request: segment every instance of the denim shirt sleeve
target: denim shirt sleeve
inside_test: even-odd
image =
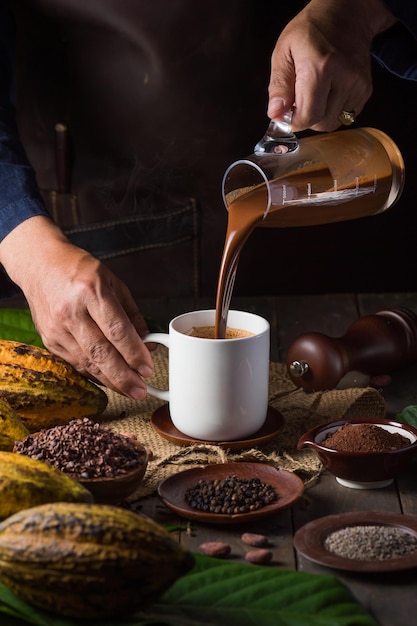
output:
[[[18,225],[30,217],[38,215],[48,215],[38,188],[34,171],[29,163],[19,138],[16,125],[15,112],[12,99],[14,35],[15,30],[14,21],[11,13],[1,1],[0,6],[0,241]]]
[[[417,0],[384,0],[385,5],[398,20],[397,24],[385,32],[377,36],[373,43],[372,54],[379,62],[383,66],[395,75],[411,80],[417,80]]]

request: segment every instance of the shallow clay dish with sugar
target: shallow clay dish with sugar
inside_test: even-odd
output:
[[[347,558],[331,552],[324,546],[326,538],[335,532],[348,526],[357,526],[376,525],[387,526],[400,529],[417,538],[417,518],[394,513],[370,511],[371,512],[354,512],[325,516],[312,521],[299,528],[294,536],[294,546],[301,555],[310,560],[324,566],[347,571],[372,573],[398,571],[417,567],[417,550],[400,557],[380,560],[367,560]]]

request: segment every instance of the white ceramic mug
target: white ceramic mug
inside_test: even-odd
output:
[[[164,344],[169,350],[169,390],[161,390],[148,385],[148,393],[169,402],[170,416],[174,426],[182,433],[193,438],[209,441],[224,441],[242,439],[253,434],[263,426],[267,414],[268,402],[270,334],[270,325],[263,317],[247,312],[230,310],[228,316],[228,328],[239,329],[251,334],[242,337],[227,339],[204,338],[189,335],[193,328],[215,326],[215,310],[202,310],[183,314],[173,319],[169,325],[169,333],[150,333],[143,341]]]

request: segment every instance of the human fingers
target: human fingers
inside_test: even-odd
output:
[[[273,120],[282,120],[285,114],[292,108],[295,98],[295,70],[292,58],[285,46],[281,46],[278,41],[271,59],[271,69],[269,87],[268,86],[269,97],[267,113],[269,118]]]
[[[372,94],[372,80],[370,67],[364,62],[359,72],[354,65],[348,66],[342,62],[336,64],[328,73],[329,81],[326,91],[327,95],[325,101],[318,99],[321,109],[315,111],[309,125],[312,130],[323,132],[335,130],[342,125],[348,126],[355,122]]]
[[[325,131],[335,130],[340,124],[338,117],[342,109],[353,110],[358,114],[372,93],[372,83],[370,67],[370,54],[368,41],[358,29],[352,31],[351,37],[346,39],[346,19],[350,18],[350,13],[345,6],[347,13],[342,12],[345,19],[337,19],[326,9],[318,18],[317,11],[319,2],[310,4],[289,23],[279,37],[271,58],[271,75],[269,88],[270,100],[268,110],[269,115],[281,117],[283,108],[294,105],[291,128],[296,132],[310,128],[314,130]]]
[[[89,256],[82,257],[82,262],[77,264],[77,273],[72,271],[64,292],[58,289],[63,277],[58,273],[59,282],[50,272],[48,290],[36,291],[32,298],[31,307],[35,323],[46,346],[52,351],[63,357],[79,371],[126,395],[142,400],[146,393],[146,386],[142,378],[150,375],[153,371],[153,362],[147,346],[143,342],[140,336],[147,332],[147,326],[127,287],[110,272],[105,266]]]
[[[66,324],[66,330],[54,335],[50,342],[46,337],[44,341],[47,348],[59,355],[74,366],[77,371],[98,382],[124,395],[140,400],[146,396],[146,385],[141,377],[152,374],[153,366],[149,366],[150,355],[145,345],[136,332],[137,346],[135,364],[130,364],[117,348],[105,335],[99,326],[89,315],[78,316],[78,322],[73,321]]]
[[[97,384],[102,385],[115,391],[120,391],[112,385],[111,381],[106,378],[98,368],[88,368],[88,362],[83,358],[82,349],[69,333],[61,337],[62,343],[59,343],[57,336],[53,342],[49,344],[47,340],[44,340],[44,344],[50,351],[59,356],[74,367],[79,373]]]
[[[52,340],[43,339],[45,346],[52,352],[59,355],[74,367],[79,372],[89,378],[117,392],[137,400],[141,400],[145,397],[147,392],[146,385],[138,371],[131,368],[120,354],[105,337],[94,322],[89,323],[85,318],[77,327],[76,332],[66,331],[54,336]]]
[[[340,59],[333,58],[327,60],[327,64],[307,63],[297,74],[295,97],[295,105],[292,117],[291,129],[295,132],[309,128],[315,131],[327,132],[336,130],[342,123],[340,117],[342,111],[352,112],[354,122],[372,93],[372,83],[370,70],[362,66],[361,72],[357,71],[353,65],[348,65]]]
[[[149,377],[153,372],[153,362],[147,346],[143,342],[140,336],[147,332],[147,326],[128,290],[122,283],[114,279],[110,289],[103,288],[100,298],[92,297],[86,302],[86,310],[87,314],[82,325],[74,330],[76,342],[80,345],[84,359],[83,367],[101,380],[106,379],[111,387],[125,394],[138,399],[143,398],[146,387],[141,377]]]
[[[322,123],[326,124],[326,113],[329,95],[332,87],[332,74],[330,73],[328,60],[305,40],[300,40],[300,36],[291,24],[283,33],[277,43],[271,58],[271,73],[269,89],[268,117],[278,121],[283,119],[284,113],[293,107],[291,126],[293,132],[301,131]]]

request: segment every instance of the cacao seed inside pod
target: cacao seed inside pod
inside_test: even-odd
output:
[[[187,572],[193,565],[194,558],[174,540],[164,528],[143,515],[110,505],[54,503],[31,508],[13,515],[0,524],[0,580],[16,595],[27,602],[42,609],[68,617],[88,619],[106,619],[127,614],[146,607],[160,596],[178,578]]]

